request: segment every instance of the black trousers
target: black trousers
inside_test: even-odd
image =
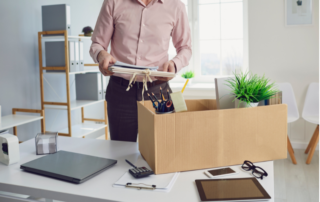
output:
[[[129,91],[126,91],[129,81],[115,76],[111,76],[109,82],[107,89],[106,96],[107,106],[108,120],[111,140],[137,142],[138,126],[137,101],[142,101],[142,82],[137,82],[133,85]],[[150,100],[146,92],[153,93],[160,99],[160,85],[163,90],[166,100],[167,98],[167,88],[171,94],[172,91],[167,82],[156,81],[152,83],[148,83],[148,91],[144,92],[144,100]]]

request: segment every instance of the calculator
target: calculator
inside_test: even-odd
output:
[[[138,167],[130,169],[129,168],[129,172],[133,177],[137,178],[141,178],[146,177],[152,174],[154,174],[154,172],[150,170],[145,167]]]
[[[146,177],[150,175],[154,174],[154,172],[145,167],[137,167],[127,160],[126,161],[127,163],[134,167],[135,168],[129,169],[129,173],[135,178],[141,178]]]

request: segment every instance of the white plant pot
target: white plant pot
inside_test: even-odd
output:
[[[241,104],[239,99],[235,99],[235,108],[244,108],[257,107],[259,103],[259,102],[247,104],[246,102],[241,102]]]

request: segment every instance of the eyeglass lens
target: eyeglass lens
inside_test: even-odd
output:
[[[256,167],[253,172],[253,175],[256,177],[261,178],[261,176],[263,176],[265,172],[260,168],[258,167]]]
[[[243,169],[247,171],[251,170],[253,165],[251,162],[245,161],[243,165],[242,166]]]

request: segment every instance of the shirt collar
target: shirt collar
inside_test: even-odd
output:
[[[159,0],[159,2],[164,3],[164,0]]]

